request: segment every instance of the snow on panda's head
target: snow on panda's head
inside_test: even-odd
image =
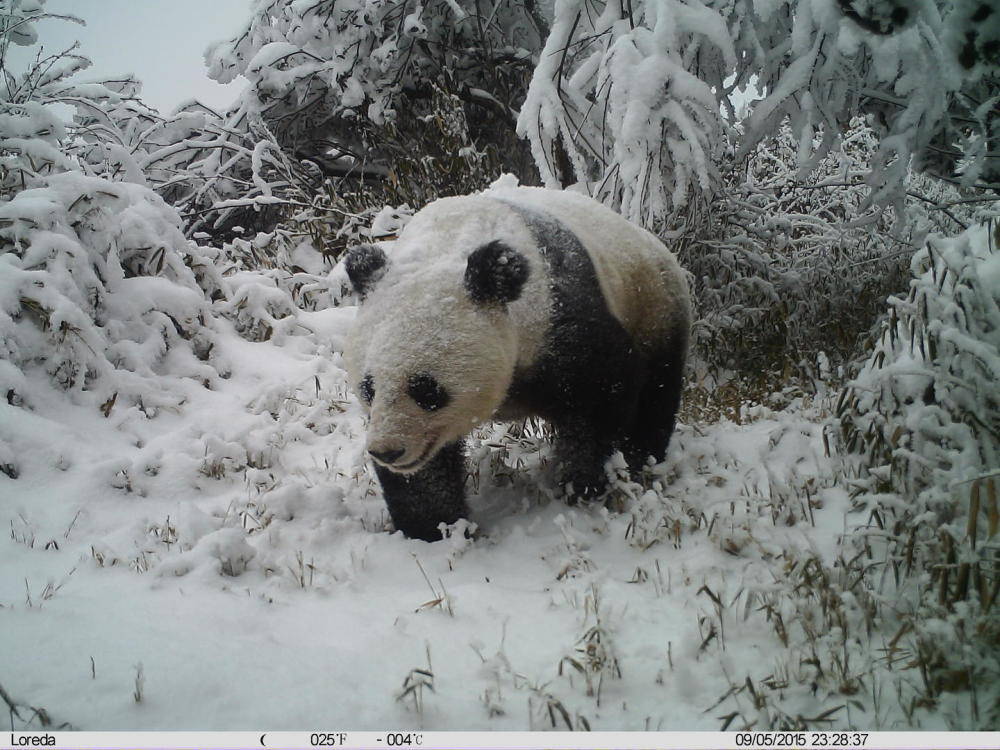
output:
[[[453,253],[423,254],[422,262],[391,262],[379,246],[363,245],[352,249],[345,261],[346,272],[362,301],[348,343],[346,359],[352,386],[369,413],[367,448],[374,460],[397,473],[412,473],[424,467],[443,446],[465,436],[476,425],[490,419],[504,399],[511,382],[517,355],[516,337],[505,306],[518,298],[530,272],[528,259],[501,241],[491,241],[462,256]]]

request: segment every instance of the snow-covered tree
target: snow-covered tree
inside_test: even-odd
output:
[[[46,13],[43,0],[5,0],[0,7],[0,106],[4,120],[0,132],[0,188],[8,198],[11,191],[30,186],[36,178],[78,163],[85,165],[92,174],[127,174],[128,178],[141,184],[145,181],[131,153],[130,135],[122,130],[123,123],[132,134],[149,126],[156,115],[138,100],[140,84],[132,77],[88,83],[79,82],[76,75],[90,66],[90,60],[78,53],[76,44],[65,50],[47,54],[39,47],[35,57],[20,71],[10,64],[10,45],[33,47],[38,41],[35,25],[39,20],[54,18],[81,23],[76,17]],[[75,114],[68,123],[56,114],[56,105],[64,105]]]
[[[386,152],[392,141],[382,129],[395,121],[405,99],[404,119],[409,117],[440,88],[474,106],[473,133],[502,121],[510,132],[547,25],[533,2],[505,0],[485,5],[467,0],[373,0],[309,0],[302,2],[255,0],[246,26],[234,38],[211,47],[206,57],[211,77],[225,83],[241,73],[250,83],[240,105],[250,115],[262,118],[288,152],[313,161],[328,174],[387,175]]]
[[[593,193],[621,207],[624,214],[647,224],[669,217],[691,220],[699,199],[718,188],[727,135],[737,144],[737,157],[748,155],[787,118],[799,144],[798,161],[805,175],[828,154],[853,116],[868,113],[881,138],[868,180],[877,201],[901,203],[906,176],[911,166],[966,185],[1000,186],[1000,12],[992,4],[928,0],[915,4],[884,0],[779,0],[775,2],[734,2],[730,0],[637,0],[627,3],[592,0],[555,0],[553,23],[519,118],[519,132],[529,139],[546,185],[591,182]],[[736,98],[748,88],[761,96],[749,105],[740,129],[729,129],[737,118]]]

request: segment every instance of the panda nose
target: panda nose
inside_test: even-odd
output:
[[[395,449],[379,450],[369,449],[369,454],[383,464],[390,465],[404,455],[406,449]]]

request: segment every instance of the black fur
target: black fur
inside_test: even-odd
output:
[[[465,287],[471,299],[478,304],[496,303],[505,304],[518,299],[529,276],[530,270],[528,260],[521,254],[500,241],[495,240],[476,249],[469,257],[464,278]]]
[[[378,246],[367,244],[362,244],[351,249],[345,259],[345,269],[355,291],[364,298],[386,271],[387,258],[383,250]]]
[[[442,539],[438,526],[442,523],[453,523],[468,515],[464,486],[466,474],[463,446],[461,440],[443,447],[424,468],[412,474],[399,474],[377,464],[375,468],[383,490],[383,494],[394,526],[408,537],[432,541]]]
[[[652,352],[642,352],[607,308],[591,258],[578,238],[559,222],[542,213],[511,205],[530,229],[546,263],[552,298],[552,317],[540,358],[528,369],[517,372],[508,396],[514,411],[537,413],[556,427],[556,449],[563,484],[572,484],[572,495],[586,497],[599,494],[607,487],[603,464],[617,448],[624,452],[632,470],[639,471],[649,456],[662,461],[672,432],[679,403],[688,331],[681,324],[663,341],[654,343]]]
[[[651,455],[657,463],[664,460],[667,448],[674,429],[683,389],[683,378],[689,331],[686,324],[678,324],[649,358],[645,368],[645,380],[637,397],[634,421],[628,432],[624,451],[630,467],[635,471],[641,469]]]
[[[369,405],[372,403],[375,394],[374,381],[371,374],[366,374],[358,385],[356,391],[364,402]]]
[[[451,397],[447,390],[429,373],[417,373],[409,376],[408,381],[408,394],[418,406],[426,411],[433,411],[445,407],[451,401]]]

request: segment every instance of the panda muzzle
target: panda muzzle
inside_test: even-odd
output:
[[[395,449],[379,450],[369,449],[369,454],[378,462],[389,467],[406,453],[405,449]]]
[[[434,451],[438,442],[439,434],[432,434],[418,458],[403,464],[395,463],[407,453],[406,448],[378,450],[368,449],[369,453],[375,461],[394,472],[401,473],[408,473],[419,469],[428,459]]]

